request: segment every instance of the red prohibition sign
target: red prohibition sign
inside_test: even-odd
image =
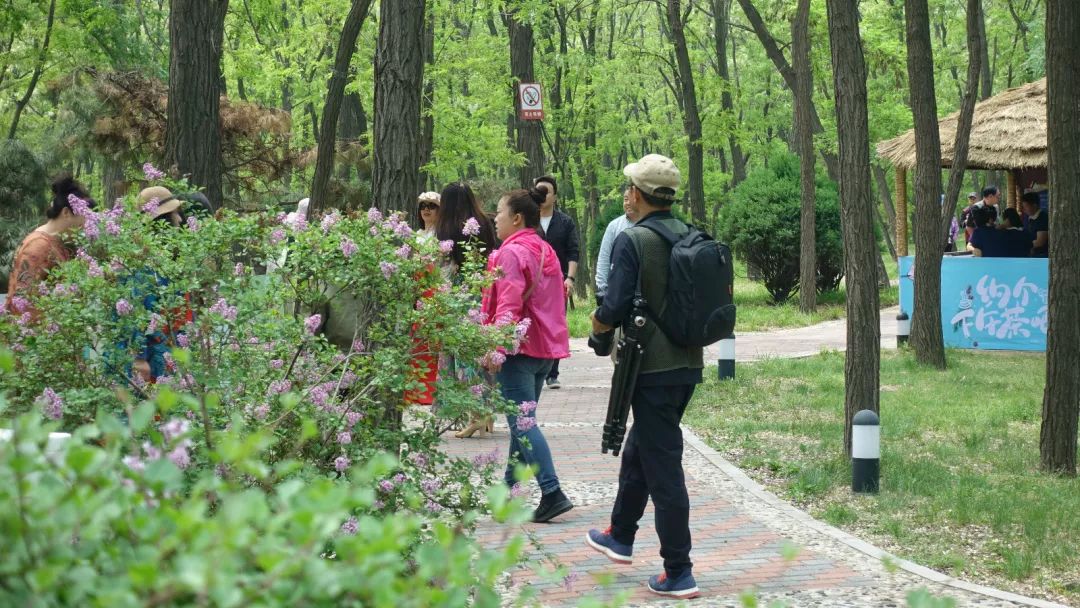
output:
[[[540,98],[539,90],[534,86],[530,86],[523,87],[522,94],[522,100],[526,106],[532,107],[538,105]]]

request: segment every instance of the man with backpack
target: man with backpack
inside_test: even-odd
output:
[[[678,327],[679,317],[702,317],[680,309],[687,306],[687,297],[677,295],[683,286],[674,264],[675,256],[689,252],[688,246],[700,246],[691,253],[708,252],[707,239],[715,252],[727,249],[674,217],[671,210],[680,180],[680,172],[669,158],[652,153],[624,168],[628,206],[642,219],[615,238],[605,297],[592,317],[593,333],[600,335],[627,321],[632,311],[644,304],[649,318],[639,332],[644,347],[630,400],[635,420],[623,446],[618,492],[607,531],[589,530],[585,542],[617,563],[631,563],[634,537],[650,496],[653,502],[665,571],[648,579],[649,590],[663,596],[686,599],[700,595],[692,574],[689,502],[682,465],[683,442],[679,424],[697,385],[702,381],[703,345],[711,339],[695,335],[709,323],[698,321],[687,339],[685,327]],[[731,331],[731,327],[712,327],[714,331]],[[730,321],[733,326],[735,312],[731,306]],[[680,269],[693,268],[691,262]]]

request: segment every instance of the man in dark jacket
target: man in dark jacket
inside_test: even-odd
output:
[[[552,246],[558,257],[564,278],[564,292],[568,296],[574,287],[579,257],[579,238],[576,224],[570,216],[556,209],[557,195],[557,185],[554,177],[546,175],[534,179],[534,187],[539,191],[546,192],[546,198],[541,207],[541,227],[544,238]],[[556,360],[545,382],[549,388],[556,389],[560,387],[558,380],[559,372],[559,361]]]
[[[623,447],[617,496],[611,513],[610,524],[606,531],[590,530],[586,538],[587,544],[617,563],[631,563],[634,538],[649,497],[654,503],[656,528],[660,541],[665,571],[648,579],[649,590],[662,596],[686,599],[700,594],[692,573],[688,496],[682,465],[683,440],[679,424],[697,385],[702,381],[703,351],[701,347],[684,347],[673,343],[651,320],[641,331],[644,353],[631,401],[634,422]],[[684,235],[689,228],[670,213],[681,175],[671,159],[652,153],[623,169],[628,178],[627,197],[640,220],[617,237],[611,256],[612,263],[604,299],[592,318],[593,333],[601,334],[623,323],[630,313],[640,272],[642,294],[652,311],[664,310],[671,245],[647,226],[651,223],[662,224],[677,235]]]

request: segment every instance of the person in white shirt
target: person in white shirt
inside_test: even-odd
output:
[[[608,275],[611,269],[611,262],[610,257],[617,236],[636,222],[638,218],[629,203],[628,196],[629,188],[625,188],[623,195],[623,204],[624,214],[612,220],[607,226],[599,249],[596,267],[596,296],[597,304],[600,305],[606,292]]]

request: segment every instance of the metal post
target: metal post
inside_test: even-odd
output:
[[[879,489],[880,457],[880,423],[878,415],[870,410],[861,410],[855,414],[852,424],[852,491],[858,493],[877,493]]]

